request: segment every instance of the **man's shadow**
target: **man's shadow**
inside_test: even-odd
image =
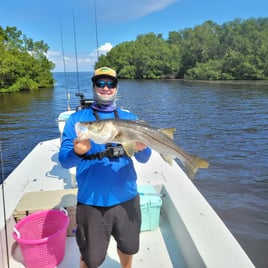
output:
[[[76,187],[76,183],[74,178],[72,178],[70,171],[70,170],[65,168],[60,165],[58,158],[59,154],[58,152],[54,154],[53,154],[51,158],[52,162],[55,163],[52,169],[46,173],[46,176],[52,178],[56,178],[64,181],[64,188],[67,189],[74,188]]]

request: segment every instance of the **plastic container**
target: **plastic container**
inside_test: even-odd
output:
[[[151,231],[155,229],[159,226],[160,216],[160,211],[162,203],[162,200],[160,196],[156,191],[153,186],[149,185],[141,185],[143,186],[138,186],[138,191],[140,195],[140,204],[142,220],[141,225],[141,231]]]
[[[19,244],[26,268],[54,268],[61,263],[64,257],[66,240],[66,234],[69,223],[69,219],[66,210],[62,211],[58,210],[46,210],[37,212],[27,216],[18,222],[14,228],[13,237]]]

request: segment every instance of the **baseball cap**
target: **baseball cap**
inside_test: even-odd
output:
[[[101,78],[105,78],[106,77],[111,79],[115,82],[117,83],[118,81],[116,74],[116,71],[108,67],[103,67],[96,69],[94,72],[94,77],[93,75],[92,80],[93,84],[97,80]]]

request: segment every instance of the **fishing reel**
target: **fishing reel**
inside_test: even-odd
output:
[[[86,99],[84,98],[84,94],[82,93],[76,93],[75,96],[80,97],[80,105],[76,106],[76,111],[78,111],[86,108],[91,107],[91,106],[94,101],[93,99]]]

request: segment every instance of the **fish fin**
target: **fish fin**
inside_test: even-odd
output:
[[[124,149],[124,150],[129,157],[131,157],[135,154],[136,150],[135,147],[135,143],[126,143],[122,144],[122,145]]]
[[[169,155],[160,154],[163,159],[169,164],[172,166],[173,160],[173,158]]]
[[[171,139],[173,140],[174,138],[174,134],[176,130],[176,128],[163,128],[159,130]]]

